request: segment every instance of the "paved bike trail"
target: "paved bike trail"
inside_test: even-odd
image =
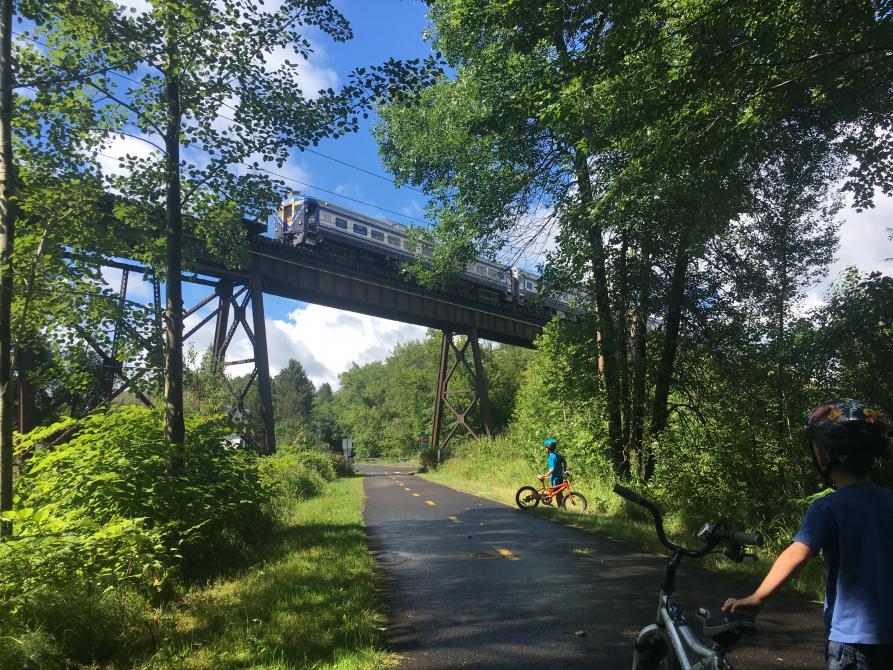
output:
[[[520,668],[630,668],[632,641],[637,630],[654,619],[665,558],[633,550],[624,544],[551,522],[492,501],[462,493],[405,473],[411,469],[391,466],[357,466],[365,475],[365,522],[379,566],[381,587],[388,607],[387,640],[401,657],[402,670],[461,668],[515,669]],[[760,635],[742,640],[729,659],[740,669],[823,668],[824,635],[820,605],[798,597],[783,594],[766,606],[759,619]],[[748,594],[755,584],[697,569],[690,561],[679,569],[676,596],[692,623],[698,605],[716,610],[727,596]]]

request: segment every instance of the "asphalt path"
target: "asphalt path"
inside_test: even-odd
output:
[[[654,620],[665,558],[636,551],[621,543],[545,520],[502,504],[459,492],[412,475],[409,467],[360,465],[366,494],[365,521],[377,563],[389,621],[385,637],[402,659],[400,669],[482,668],[495,669],[539,668],[630,668],[632,643],[638,629]],[[729,658],[738,669],[823,668],[824,635],[820,605],[782,593],[765,608],[758,620],[759,635],[743,638]],[[704,571],[684,561],[677,575],[676,597],[697,632],[693,611],[700,605],[716,611],[727,596],[749,594],[755,584]]]

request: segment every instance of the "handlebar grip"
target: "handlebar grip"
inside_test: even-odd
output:
[[[736,543],[742,545],[747,545],[762,546],[764,542],[763,536],[759,534],[751,533],[740,531],[732,531],[730,534],[730,539]]]
[[[613,492],[629,501],[642,506],[648,507],[647,501],[641,496],[632,490],[617,484],[613,488]]]

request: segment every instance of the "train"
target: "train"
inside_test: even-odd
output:
[[[331,203],[290,191],[281,203],[275,221],[275,237],[279,242],[298,247],[315,248],[330,242],[373,253],[399,263],[417,263],[434,254],[433,247],[426,243],[417,243],[412,239],[410,227],[390,221],[373,218]],[[474,295],[477,299],[494,304],[503,303],[546,306],[561,316],[567,310],[572,298],[570,292],[555,296],[543,294],[540,276],[522,268],[505,266],[486,258],[478,257],[456,275],[477,288]]]

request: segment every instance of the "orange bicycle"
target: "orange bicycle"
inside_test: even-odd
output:
[[[522,486],[516,493],[515,500],[519,508],[524,510],[536,507],[541,502],[547,505],[551,505],[553,500],[557,497],[559,502],[558,506],[564,509],[585,512],[587,506],[587,502],[584,496],[578,492],[572,491],[570,482],[571,472],[565,472],[565,478],[561,483],[555,486],[548,486],[541,482],[539,490],[532,486]]]

